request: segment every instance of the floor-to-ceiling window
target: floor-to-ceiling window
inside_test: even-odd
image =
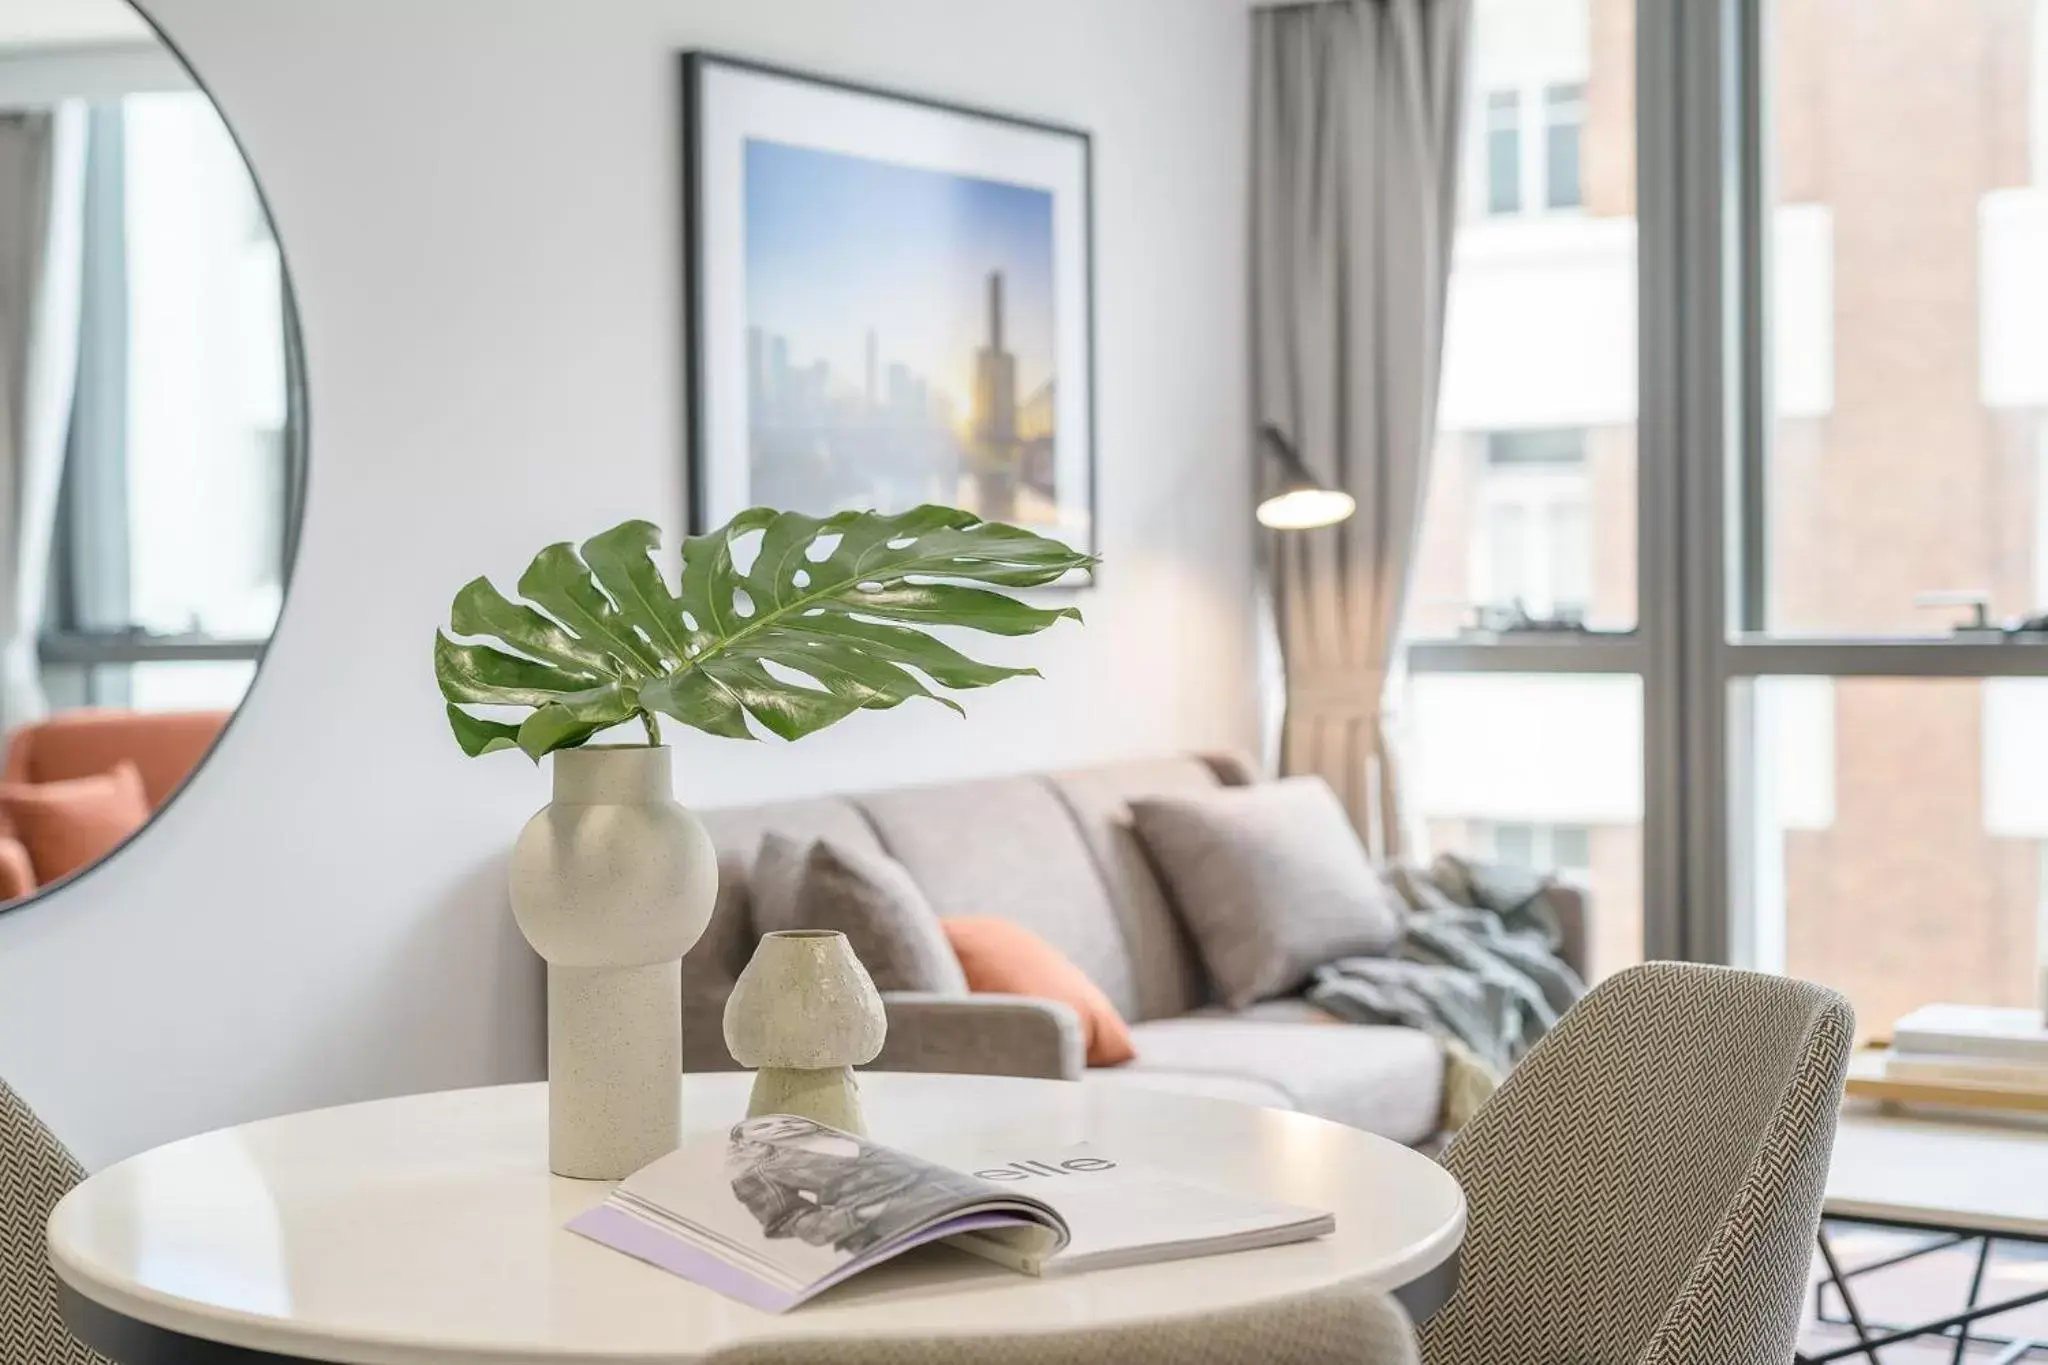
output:
[[[1634,0],[1478,0],[1469,75],[1464,170],[1449,292],[1439,436],[1410,612],[1415,671],[1402,712],[1413,759],[1415,805],[1433,845],[1541,868],[1586,884],[1600,909],[1592,949],[1601,974],[1642,956],[1643,711],[1637,627],[1637,265]]]
[[[1432,843],[1553,869],[1593,888],[1597,972],[1654,952],[1725,958],[1830,981],[1852,995],[1868,1033],[1930,998],[2016,1004],[2031,999],[2048,902],[2048,632],[2016,631],[2048,601],[2048,0],[1478,0],[1434,479],[1409,613],[1411,677],[1400,711],[1413,757],[1415,807]]]
[[[1740,452],[1751,493],[1739,500],[1732,643],[1727,650],[1730,912],[1753,961],[1836,984],[1850,994],[1869,1034],[1928,999],[2014,1005],[2033,1001],[2048,823],[2048,691],[2038,679],[2043,639],[2004,630],[2048,609],[2041,451],[2048,401],[2048,181],[2042,181],[2044,6],[2029,0],[1770,0],[1757,20],[1759,200],[1778,222],[1770,280],[1752,331],[1778,362],[1775,387],[1759,397],[1761,439]]]

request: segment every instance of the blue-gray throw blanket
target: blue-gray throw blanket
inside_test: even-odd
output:
[[[1550,895],[1555,881],[1541,874],[1444,855],[1424,873],[1402,871],[1389,878],[1408,905],[1401,941],[1387,957],[1346,957],[1319,968],[1307,995],[1311,1003],[1352,1022],[1407,1025],[1459,1043],[1498,1080],[1586,989],[1580,978],[1557,954],[1560,935]]]

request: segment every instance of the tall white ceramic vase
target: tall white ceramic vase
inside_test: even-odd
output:
[[[555,1174],[584,1179],[619,1179],[679,1145],[681,1117],[681,957],[701,936],[710,918],[717,886],[716,855],[703,826],[673,796],[671,751],[665,747],[591,746],[555,752],[552,802],[529,821],[514,846],[510,871],[511,904],[520,929],[548,965],[549,1160]]]

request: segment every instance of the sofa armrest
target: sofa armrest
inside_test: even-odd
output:
[[[0,902],[16,900],[34,894],[38,885],[30,858],[24,845],[17,839],[9,835],[0,835]]]
[[[1084,1037],[1077,1013],[1064,1003],[1022,996],[991,994],[960,996],[912,992],[883,992],[888,1027],[884,1049],[871,1066],[880,1070],[998,1075],[1078,1080],[1086,1069]]]
[[[1562,882],[1555,882],[1544,891],[1544,898],[1553,910],[1559,933],[1559,956],[1582,978],[1588,978],[1591,928],[1590,922],[1591,911],[1588,893],[1582,888]]]

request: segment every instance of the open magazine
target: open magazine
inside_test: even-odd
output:
[[[569,1229],[762,1310],[778,1313],[913,1247],[940,1240],[1027,1274],[1046,1275],[1269,1246],[1323,1235],[1335,1228],[1332,1214],[1222,1192],[1079,1145],[1049,1152],[989,1152],[953,1168],[797,1117],[774,1115],[744,1120],[725,1133],[697,1138],[624,1180],[603,1203],[570,1221]]]

